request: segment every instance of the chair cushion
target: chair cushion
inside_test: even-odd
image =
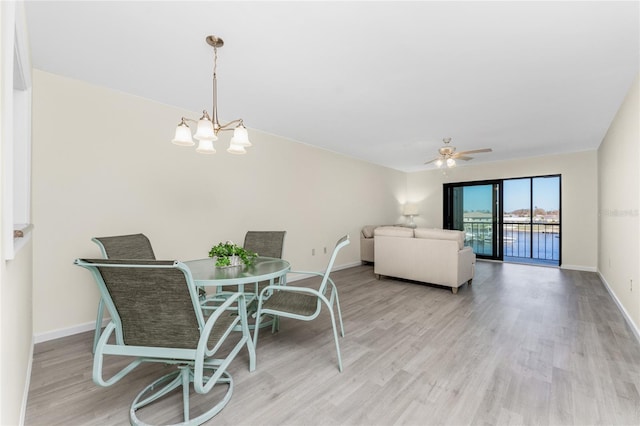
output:
[[[319,301],[318,297],[309,294],[297,292],[276,291],[263,303],[263,309],[271,309],[283,312],[300,315],[307,316],[313,315],[316,312]]]
[[[375,229],[374,234],[376,236],[388,236],[397,237],[414,238],[414,231],[412,228],[392,226],[382,226]]]
[[[442,229],[437,229],[417,228],[414,232],[416,238],[434,239],[445,240],[452,240],[458,242],[458,249],[461,250],[464,246],[465,233],[463,231]]]

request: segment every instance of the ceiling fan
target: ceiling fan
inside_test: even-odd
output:
[[[479,153],[492,152],[491,148],[473,150],[456,152],[456,147],[449,145],[451,141],[451,138],[443,138],[444,145],[438,149],[439,156],[431,160],[424,163],[425,164],[435,163],[435,165],[439,168],[445,165],[449,168],[456,166],[456,160],[468,161],[474,158],[467,155]]]

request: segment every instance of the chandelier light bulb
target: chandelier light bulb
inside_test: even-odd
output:
[[[232,138],[230,142],[231,144],[243,147],[248,147],[252,146],[251,142],[249,141],[247,128],[241,123],[234,129],[234,133]]]
[[[174,138],[171,143],[181,146],[192,146],[195,144],[192,138],[191,134],[191,130],[188,126],[183,119],[176,129]]]
[[[213,123],[209,118],[208,114],[205,112],[203,116],[198,120],[196,135],[195,133],[194,138],[200,141],[217,141],[217,136],[215,135]]]
[[[227,150],[228,153],[239,155],[246,154],[247,151],[245,150],[244,146],[239,145],[232,142],[231,142],[229,147]]]
[[[196,152],[203,154],[214,154],[217,152],[216,151],[213,146],[213,141],[211,140],[200,140],[198,146],[196,150]]]

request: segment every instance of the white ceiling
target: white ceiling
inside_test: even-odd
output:
[[[399,170],[414,171],[435,167],[422,164],[433,158],[444,137],[452,137],[459,151],[491,147],[494,153],[478,154],[470,163],[596,149],[640,68],[639,1],[566,2],[267,2],[167,2],[27,1],[26,8],[33,67],[195,111],[211,110],[212,48],[204,42],[207,35],[214,34],[225,39],[218,58],[219,117],[223,121],[242,117],[249,128],[260,130]],[[160,123],[168,127],[167,141],[171,139],[175,123]]]

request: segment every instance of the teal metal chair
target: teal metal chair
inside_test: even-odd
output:
[[[200,303],[198,292],[187,266],[178,261],[89,259],[76,259],[75,264],[91,271],[99,289],[105,305],[111,316],[111,320],[101,335],[94,355],[93,380],[98,386],[112,386],[142,363],[150,362],[177,365],[176,371],[157,379],[138,394],[132,402],[129,412],[131,424],[148,424],[138,418],[138,411],[145,407],[154,412],[153,405],[181,387],[183,408],[181,424],[191,425],[202,424],[220,412],[229,401],[233,391],[233,381],[226,369],[245,345],[249,351],[249,370],[255,370],[255,351],[247,324],[246,311],[237,307],[244,295],[237,293],[226,299],[221,307],[205,319]],[[216,391],[215,402],[204,412],[193,414],[190,405],[190,383],[197,394],[207,394],[217,385],[227,386],[221,398]],[[103,360],[105,356],[135,357],[128,365],[108,379],[103,378]],[[228,345],[233,339],[238,341],[232,346]],[[217,358],[218,352],[222,352],[224,357]]]
[[[245,235],[243,246],[244,249],[258,254],[259,256],[276,258],[281,259],[283,251],[284,239],[286,235],[286,231],[247,231]],[[255,299],[263,288],[269,285],[269,281],[265,281],[255,283],[253,293],[247,285],[245,292],[249,305],[249,313],[255,312]],[[204,304],[205,307],[214,306],[226,297],[224,295],[231,294],[237,291],[237,286],[223,286],[218,290],[217,295],[207,298]],[[253,329],[253,324],[249,326]],[[279,282],[276,279],[275,283]]]
[[[337,355],[339,371],[343,371],[334,310],[333,306],[335,305],[340,325],[341,336],[344,337],[344,330],[339,301],[337,288],[330,276],[331,271],[338,253],[342,248],[350,243],[348,234],[337,241],[326,269],[324,273],[291,271],[291,273],[323,277],[318,291],[311,288],[283,285],[270,285],[263,288],[259,294],[254,333],[254,345],[257,345],[260,323],[265,315],[271,315],[275,317],[272,327],[272,333],[279,329],[279,318],[284,317],[307,321],[316,319],[324,306],[328,309],[331,319]]]
[[[286,235],[286,231],[246,231],[243,248],[249,251],[258,253],[260,256],[276,258],[282,258],[284,239]]]
[[[243,248],[248,251],[256,253],[260,256],[276,258],[281,259],[282,257],[284,242],[286,231],[247,231],[244,239]],[[265,282],[256,283],[255,295],[258,295],[262,288],[269,284],[266,280]],[[230,286],[223,286],[221,290],[224,292],[235,291],[234,287]]]
[[[156,258],[149,240],[143,233],[135,234],[92,238],[92,241],[98,245],[101,251],[102,256],[106,259],[124,259],[155,260]],[[102,297],[99,302],[96,321],[96,326],[94,336],[93,349],[94,353],[101,332],[104,313],[104,303]]]

